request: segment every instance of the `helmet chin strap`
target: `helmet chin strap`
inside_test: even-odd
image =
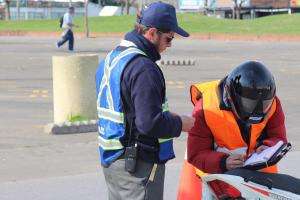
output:
[[[265,117],[265,114],[260,114],[260,115],[252,113],[255,111],[253,111],[247,121],[252,124],[257,124],[262,122]],[[260,99],[262,98],[260,95]],[[253,109],[256,110],[256,109],[257,108]],[[257,103],[257,105],[256,108],[258,105]]]
[[[247,121],[248,123],[255,124],[261,123],[263,121],[264,117],[260,116],[250,116]]]

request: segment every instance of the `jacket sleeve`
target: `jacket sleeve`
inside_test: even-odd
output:
[[[282,140],[283,142],[287,142],[286,132],[285,123],[285,118],[280,101],[277,96],[276,98],[275,96],[276,104],[276,108],[275,112],[271,117],[267,123],[265,129],[267,136],[266,134],[266,139],[262,143],[268,146],[272,146],[275,145],[278,141]]]
[[[224,153],[214,151],[213,149],[214,141],[213,136],[210,129],[206,124],[202,107],[202,98],[196,104],[193,113],[194,118],[195,116],[195,123],[193,128],[189,132],[188,137],[187,150],[187,154],[188,162],[190,163],[199,169],[207,173],[222,173],[226,170],[223,165],[224,160],[228,155]]]
[[[139,71],[136,75],[132,80],[130,84],[131,98],[134,105],[135,111],[135,123],[138,130],[141,134],[145,134],[152,137],[159,138],[165,138],[178,137],[181,132],[182,126],[181,117],[173,115],[169,112],[164,112],[162,107],[164,96],[164,80],[163,76],[154,64],[148,59],[137,59],[140,63],[135,63],[136,67],[143,66],[143,70]]]

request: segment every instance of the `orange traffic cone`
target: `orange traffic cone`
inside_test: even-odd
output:
[[[185,158],[182,170],[181,175],[178,192],[177,196],[177,200],[201,200],[202,198],[202,187],[201,180],[196,174],[196,170],[194,167],[194,166],[187,162],[187,161]]]

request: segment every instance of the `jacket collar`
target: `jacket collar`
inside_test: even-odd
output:
[[[220,103],[219,107],[222,111],[223,110],[231,111],[231,107],[229,103],[230,102],[227,102],[226,98],[227,98],[224,94],[224,87],[226,79],[227,78],[225,78],[221,80],[218,86],[218,89],[220,93]]]
[[[160,55],[153,44],[142,35],[139,34],[134,30],[125,35],[125,40],[131,41],[132,42],[141,50],[154,62],[159,61],[161,57]]]

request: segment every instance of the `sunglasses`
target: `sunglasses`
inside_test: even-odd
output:
[[[166,41],[167,43],[171,43],[174,38],[174,36],[170,36],[172,37],[166,37]]]
[[[165,39],[167,43],[171,43],[174,38],[174,36],[166,36]],[[165,33],[165,34],[169,32],[163,32],[165,31],[158,30],[158,33],[162,34]]]

